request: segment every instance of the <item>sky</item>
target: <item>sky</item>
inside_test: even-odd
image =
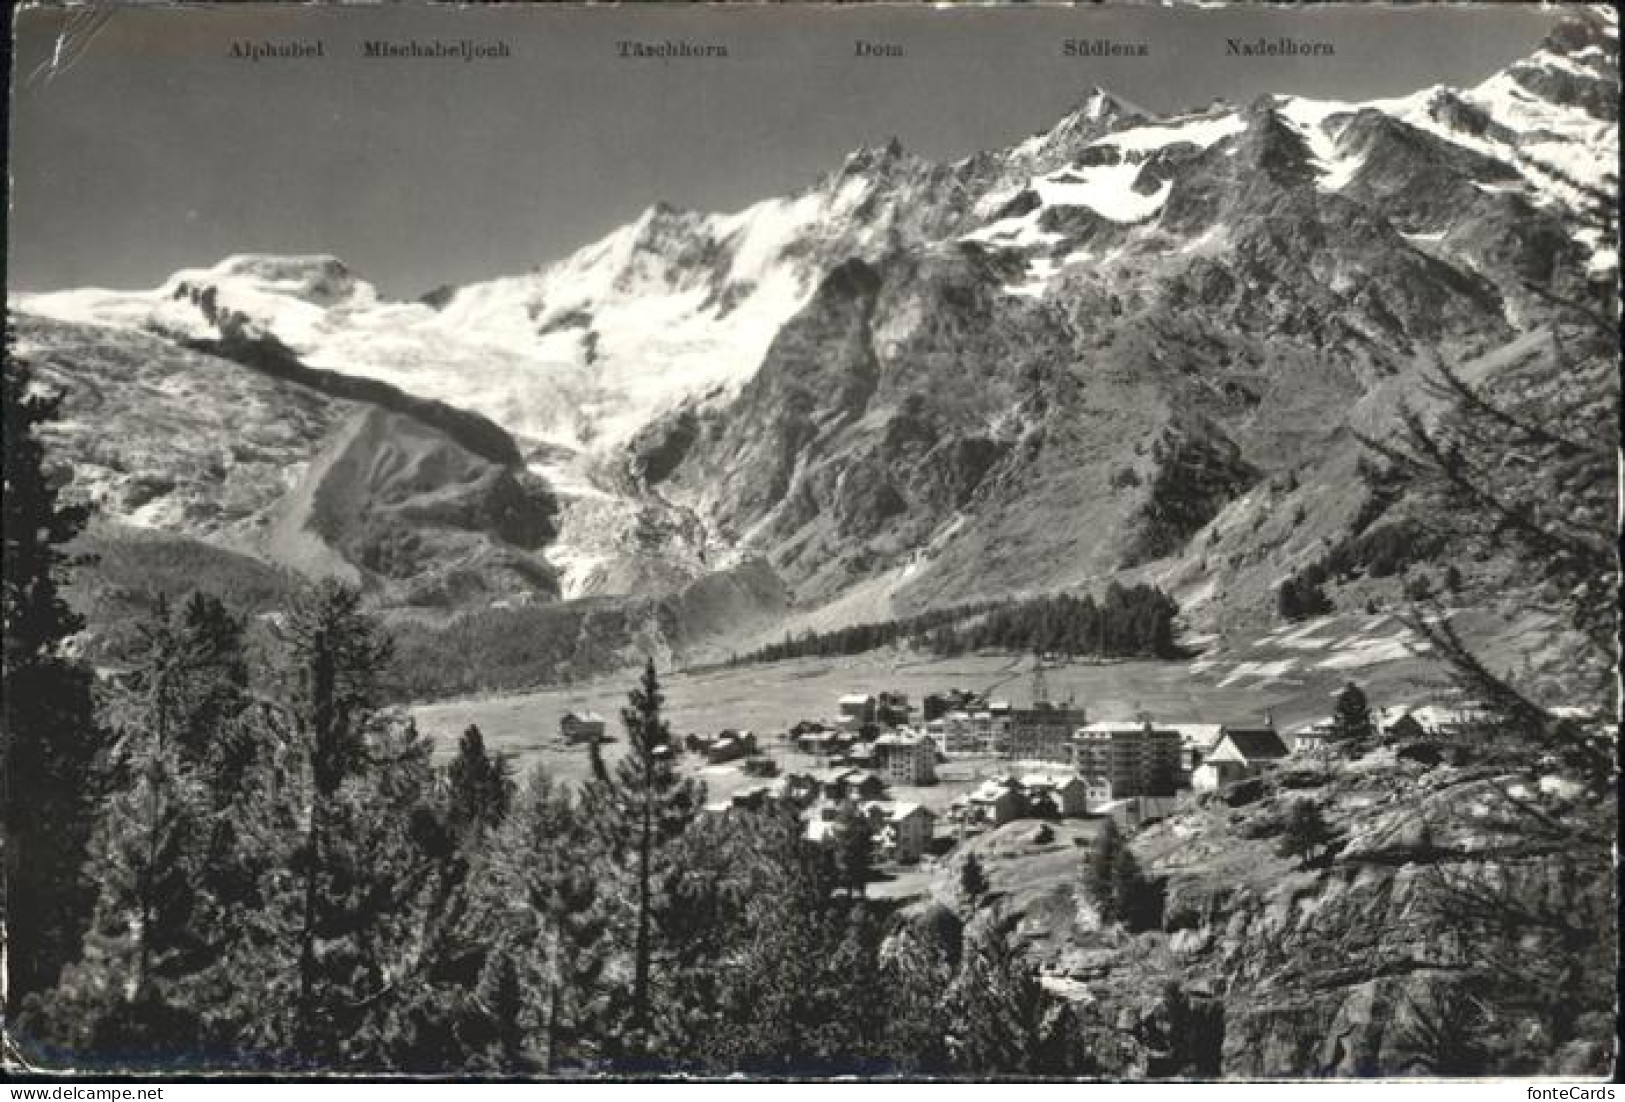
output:
[[[1097,84],[1148,110],[1167,112],[1275,92],[1351,100],[1401,94],[1434,84],[1471,85],[1536,47],[1558,13],[1524,4],[1389,7],[1363,4],[1284,9],[1131,5],[990,7],[860,6],[331,7],[302,5],[124,8],[95,24],[82,12],[30,9],[16,14],[10,130],[11,199],[7,285],[14,290],[157,286],[172,272],[243,252],[335,254],[387,294],[409,298],[432,288],[538,268],[605,234],[659,200],[684,208],[726,211],[810,185],[856,148],[898,138],[909,151],[942,161],[1012,144],[1051,125]],[[507,58],[473,61],[364,59],[363,42],[503,41]],[[1334,57],[1228,57],[1226,39],[1263,36],[1331,42]],[[617,57],[618,41],[721,43],[727,58],[660,61]],[[232,42],[321,42],[322,58],[252,61],[231,58]],[[1146,43],[1147,58],[1063,57],[1066,38]],[[855,58],[857,40],[899,44],[904,58]]]

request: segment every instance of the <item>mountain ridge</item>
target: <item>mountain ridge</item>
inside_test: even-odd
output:
[[[1617,28],[1605,16],[1582,12],[1532,54],[1468,89],[1433,88],[1358,104],[1277,94],[1158,117],[1094,88],[1052,127],[1005,148],[937,164],[890,142],[860,149],[800,191],[723,215],[653,205],[634,221],[538,272],[443,289],[415,303],[387,302],[337,258],[244,256],[180,273],[152,292],[75,291],[22,297],[15,307],[39,319],[132,332],[240,360],[268,347],[316,372],[386,385],[407,398],[488,425],[513,445],[484,455],[549,488],[557,506],[556,533],[539,551],[564,598],[677,591],[708,574],[763,560],[808,612],[882,584],[877,619],[986,595],[1074,588],[1116,576],[1165,584],[1181,594],[1193,629],[1270,617],[1270,587],[1340,538],[1363,506],[1347,482],[1360,450],[1349,425],[1381,432],[1433,360],[1488,362],[1556,319],[1552,301],[1593,295],[1617,277],[1617,230],[1591,218],[1596,196],[1617,193],[1616,169],[1595,151],[1617,149]]]

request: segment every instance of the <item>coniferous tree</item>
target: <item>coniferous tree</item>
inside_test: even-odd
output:
[[[234,797],[241,773],[237,720],[245,700],[240,647],[240,638],[216,602],[196,596],[175,616],[161,600],[151,621],[140,630],[144,648],[113,704],[116,731],[107,771],[109,794],[93,836],[86,874],[99,888],[94,918],[81,959],[68,969],[48,1003],[55,1033],[65,1043],[86,1052],[117,1052],[121,1060],[138,1065],[183,1057],[200,1045],[199,1016],[232,920],[229,854],[222,844],[222,811]]]
[[[1135,858],[1113,820],[1107,818],[1092,845],[1084,866],[1083,886],[1103,925],[1120,923],[1132,931],[1144,928],[1150,920],[1150,890]]]
[[[1617,280],[1595,278],[1579,288],[1553,280],[1524,286],[1552,310],[1533,356],[1473,379],[1448,364],[1433,365],[1426,382],[1435,410],[1403,409],[1398,430],[1383,439],[1361,437],[1436,534],[1492,565],[1507,563],[1522,606],[1542,609],[1569,629],[1543,645],[1557,660],[1513,675],[1495,672],[1463,634],[1453,612],[1431,599],[1418,602],[1403,619],[1477,709],[1456,749],[1506,770],[1471,823],[1478,866],[1497,870],[1489,877],[1452,862],[1427,866],[1423,908],[1465,946],[1457,988],[1410,1008],[1417,1020],[1401,1031],[1397,1045],[1423,1070],[1451,1068],[1468,1075],[1545,1068],[1564,1050],[1591,1052],[1588,1069],[1606,1070],[1613,1040],[1616,907],[1614,845],[1618,827],[1616,726],[1619,643],[1617,493],[1619,393]],[[1586,795],[1555,815],[1525,795],[1532,763],[1577,784]],[[1601,241],[1618,240],[1618,204],[1604,199],[1574,216]]]
[[[457,756],[447,765],[448,813],[453,829],[466,838],[476,840],[482,832],[499,824],[507,813],[513,790],[511,771],[505,758],[492,758],[486,750],[482,733],[478,727],[471,725],[461,735]]]
[[[664,851],[694,820],[703,802],[703,787],[679,775],[674,767],[675,748],[663,711],[664,699],[653,661],[649,659],[639,685],[629,693],[629,705],[621,711],[627,735],[625,755],[612,767],[606,764],[597,742],[589,745],[593,778],[587,789],[588,805],[608,858],[627,883],[630,933],[631,981],[625,993],[625,1029],[617,1035],[630,1061],[648,1059],[652,1018],[651,992],[654,949],[655,888]]]
[[[540,768],[531,774],[511,810],[486,845],[467,929],[472,938],[486,938],[490,929],[503,931],[482,973],[481,984],[494,993],[504,982],[501,971],[511,966],[517,977],[520,999],[513,1027],[497,1017],[497,1038],[510,1028],[519,1038],[521,1063],[547,1074],[603,1066],[608,1031],[616,1024],[607,1020],[605,977],[612,964],[615,902],[606,891],[596,857],[598,843],[578,801],[556,787]]]
[[[1221,1074],[1224,1031],[1223,1003],[1217,1000],[1192,998],[1178,982],[1171,981],[1165,985],[1156,1013],[1143,1027],[1138,1038],[1148,1053],[1146,1072],[1148,1078],[1216,1078]]]
[[[1292,804],[1288,814],[1285,831],[1280,846],[1281,855],[1309,861],[1332,837],[1332,833],[1316,805],[1312,801],[1299,799]]]
[[[852,804],[843,808],[837,820],[834,843],[837,867],[841,885],[849,894],[862,897],[874,872],[876,849],[876,842],[873,829],[867,817]]]
[[[14,1014],[27,997],[53,984],[61,967],[76,956],[93,897],[80,877],[97,794],[94,767],[105,741],[94,716],[91,670],[64,654],[64,642],[83,625],[60,594],[72,556],[64,547],[79,534],[89,514],[86,507],[64,503],[47,471],[40,428],[58,416],[61,399],[37,391],[28,367],[14,359],[9,331],[5,343],[3,414],[3,580],[0,613],[4,655],[0,678],[0,772],[5,792],[5,925],[8,1009]]]
[[[411,807],[426,803],[433,788],[427,743],[410,728],[396,729],[380,711],[382,683],[392,652],[390,640],[361,608],[359,592],[336,582],[323,582],[299,597],[280,632],[285,653],[280,708],[266,716],[282,749],[275,795],[266,811],[294,829],[269,828],[276,844],[284,845],[294,875],[290,883],[272,864],[266,871],[283,896],[269,902],[267,921],[286,924],[295,956],[284,1032],[271,1031],[272,1044],[285,1044],[295,1059],[326,1067],[378,1039],[357,1034],[367,1017],[386,1008],[378,1005],[391,981],[382,955],[413,950],[402,928],[386,936],[401,943],[389,946],[381,925],[407,926],[414,917],[403,905],[421,886],[425,871],[412,830]]]
[[[947,1039],[952,1019],[949,993],[963,950],[963,930],[956,915],[940,906],[902,925],[886,944],[882,954],[882,987],[887,996],[884,1055],[891,1070],[906,1074],[945,1075],[951,1068]]]
[[[967,1074],[1064,1074],[1049,1036],[1056,1023],[1056,1001],[1041,985],[1036,967],[1030,963],[1014,940],[1014,919],[991,912],[977,924],[966,945],[963,961],[948,1001],[957,1009],[950,1040],[954,1070]]]
[[[1125,844],[1121,846],[1112,864],[1111,893],[1114,911],[1119,921],[1130,931],[1139,931],[1147,928],[1152,921],[1150,890],[1132,850]]]
[[[960,891],[974,906],[988,891],[990,886],[980,862],[975,854],[971,853],[965,859],[960,868]]]
[[[1083,889],[1093,903],[1103,925],[1117,921],[1120,916],[1116,906],[1116,897],[1113,888],[1116,878],[1115,867],[1123,846],[1121,835],[1114,820],[1107,818],[1103,823],[1086,856],[1083,873]]]
[[[1339,741],[1357,746],[1375,736],[1375,729],[1366,696],[1362,690],[1352,682],[1348,682],[1338,695],[1333,716],[1334,735]]]

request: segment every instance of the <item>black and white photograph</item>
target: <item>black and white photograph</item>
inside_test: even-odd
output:
[[[1613,6],[1576,4],[596,5],[162,4],[26,4],[11,14],[4,392],[3,1057],[16,1080],[323,1080],[1025,1082],[1404,1080],[1608,1084],[1618,1077],[1619,32]]]

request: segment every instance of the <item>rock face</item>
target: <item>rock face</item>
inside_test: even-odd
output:
[[[1611,799],[1487,767],[1428,766],[1397,759],[1391,751],[1270,778],[1262,798],[1233,809],[1218,797],[1197,802],[1139,834],[1132,845],[1163,894],[1162,929],[1114,943],[1086,931],[1058,966],[1081,975],[1107,1014],[1142,1015],[1166,982],[1205,995],[1222,1007],[1222,1075],[1246,1077],[1389,1076],[1411,1074],[1605,1074],[1611,1065],[1614,911],[1608,842],[1615,806]],[[1331,828],[1331,841],[1306,859],[1281,855],[1287,811],[1298,800],[1315,804]],[[1552,816],[1573,833],[1532,831],[1528,816]],[[1536,977],[1552,985],[1545,994],[1529,990]]]
[[[265,591],[264,575],[337,576],[367,588],[379,605],[445,612],[475,601],[553,599],[559,592],[553,569],[542,554],[556,536],[558,504],[545,482],[520,464],[511,440],[496,426],[375,384],[311,371],[282,351],[268,368],[238,346],[229,359],[136,332],[109,342],[104,331],[23,316],[18,318],[16,353],[34,366],[40,384],[64,393],[63,417],[48,432],[50,454],[75,493],[99,505],[97,549],[117,575],[143,559],[155,536],[167,536],[171,559],[213,564],[193,577],[156,568],[145,579],[158,593],[211,580],[228,595]],[[144,588],[140,578],[125,578],[124,587]]]

